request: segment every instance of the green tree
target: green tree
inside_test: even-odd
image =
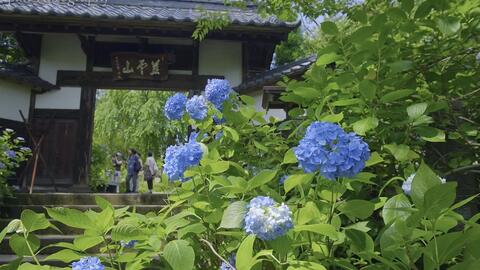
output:
[[[167,146],[174,144],[177,139],[182,140],[186,137],[187,128],[178,121],[169,121],[164,117],[163,110],[166,100],[171,96],[171,92],[151,91],[128,91],[106,90],[99,92],[96,108],[94,125],[93,146],[93,158],[91,172],[91,177],[95,185],[102,184],[106,169],[110,166],[110,156],[117,152],[126,153],[128,148],[132,147],[136,149],[141,153],[144,159],[148,151],[152,151],[159,160],[165,151]]]

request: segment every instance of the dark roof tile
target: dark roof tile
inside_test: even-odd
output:
[[[285,76],[291,76],[300,75],[306,72],[310,67],[316,60],[316,56],[313,55],[306,58],[298,60],[292,63],[276,67],[276,68],[266,71],[256,76],[250,80],[241,84],[234,89],[238,92],[244,93],[260,89],[264,86],[274,84],[279,81]]]
[[[27,66],[23,65],[11,65],[3,63],[0,63],[0,79],[11,81],[24,85],[30,86],[37,92],[46,92],[51,90],[58,89],[58,87],[48,82],[33,74],[33,73]]]
[[[57,2],[47,3],[43,1],[21,1],[17,0],[5,1],[0,1],[0,12],[7,13],[27,14],[76,17],[83,17],[87,14],[93,18],[153,20],[163,21],[166,20],[172,20],[178,22],[192,22],[201,17],[201,13],[198,8],[200,7],[207,11],[227,11],[233,24],[260,26],[281,27],[288,27],[292,28],[298,26],[298,22],[290,22],[286,23],[272,16],[268,17],[263,17],[258,14],[254,7],[249,6],[245,9],[240,9],[225,5],[223,1],[195,0],[158,0],[154,1],[150,0],[109,0],[104,4],[88,4],[86,0],[80,1],[76,1],[75,6]]]

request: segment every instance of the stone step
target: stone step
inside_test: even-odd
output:
[[[50,222],[54,225],[60,230],[62,234],[67,235],[74,235],[83,234],[84,230],[76,228],[73,228],[63,224],[63,223],[56,222],[55,220],[49,219]],[[59,232],[52,228],[48,228],[44,230],[35,231],[36,236],[37,235],[53,235],[61,233]],[[11,220],[12,219],[6,218],[0,218],[0,228],[3,228],[7,226]]]
[[[24,193],[16,193],[13,198],[5,198],[5,204],[36,205],[92,205],[96,204],[95,197],[99,196],[107,200],[114,205],[165,205],[168,200],[168,193],[160,193],[148,194],[150,193],[140,194],[136,193],[128,194],[100,193],[36,193],[32,194]]]
[[[5,218],[9,218],[13,219],[16,218],[20,218],[21,214],[23,210],[28,209],[38,213],[47,213],[46,208],[50,208],[59,207],[59,205],[12,205],[6,204],[0,206],[0,217]],[[129,207],[129,211],[144,214],[151,212],[156,212],[163,208],[164,205],[133,205],[135,206],[127,205],[114,205],[116,209],[125,207]],[[96,205],[62,205],[61,207],[76,209],[82,211],[92,210],[100,213],[101,209]]]

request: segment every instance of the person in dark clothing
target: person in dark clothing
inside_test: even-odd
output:
[[[128,150],[129,156],[127,163],[127,170],[126,185],[126,189],[127,193],[132,192],[136,193],[137,191],[138,193],[138,173],[141,171],[142,167],[138,153],[135,149],[131,148]]]

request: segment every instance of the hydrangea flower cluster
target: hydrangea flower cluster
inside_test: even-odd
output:
[[[14,157],[15,159],[17,155],[15,151],[11,150],[8,150],[4,152],[7,157],[13,159]]]
[[[2,169],[6,168],[6,165],[4,163],[0,162],[0,169]]]
[[[416,174],[417,173],[413,173],[403,182],[402,187],[403,190],[405,194],[410,195],[411,195],[411,189],[413,180]],[[442,183],[446,183],[446,179],[444,178],[439,177],[439,178]]]
[[[228,257],[228,261],[230,265],[235,267],[236,263],[236,254],[232,254]],[[222,262],[220,269],[221,270],[234,270],[236,269],[229,266],[224,262]]]
[[[186,110],[189,114],[192,119],[199,120],[204,120],[208,113],[208,106],[204,97],[203,96],[195,95],[188,100],[186,104]]]
[[[187,100],[186,96],[180,93],[177,93],[168,99],[165,105],[164,109],[164,113],[166,117],[170,120],[176,120],[180,119],[183,115],[185,110]]]
[[[292,214],[288,206],[283,203],[279,205],[270,197],[258,196],[251,200],[247,208],[247,213],[244,220],[244,229],[247,234],[254,234],[259,238],[263,240],[272,240],[285,234],[293,227]]]
[[[72,264],[72,270],[104,270],[105,268],[106,267],[102,265],[100,260],[96,257],[85,257],[80,260]]]
[[[136,245],[137,241],[136,240],[132,240],[128,241],[121,240],[120,243],[121,246],[125,248],[132,248]]]
[[[218,79],[209,79],[207,85],[205,89],[205,95],[206,97],[217,109],[222,110],[224,101],[226,101],[233,90],[228,80]]]
[[[182,145],[174,145],[167,148],[165,156],[164,173],[166,173],[170,181],[180,180],[183,181],[183,175],[186,169],[190,167],[198,165],[202,157],[203,151],[199,143],[192,141]]]
[[[308,173],[319,171],[321,175],[328,179],[333,179],[341,177],[352,177],[359,173],[365,166],[365,162],[370,158],[370,151],[367,143],[354,133],[346,133],[339,125],[325,122],[314,122],[308,127],[305,135],[295,150],[295,154],[301,167]]]

